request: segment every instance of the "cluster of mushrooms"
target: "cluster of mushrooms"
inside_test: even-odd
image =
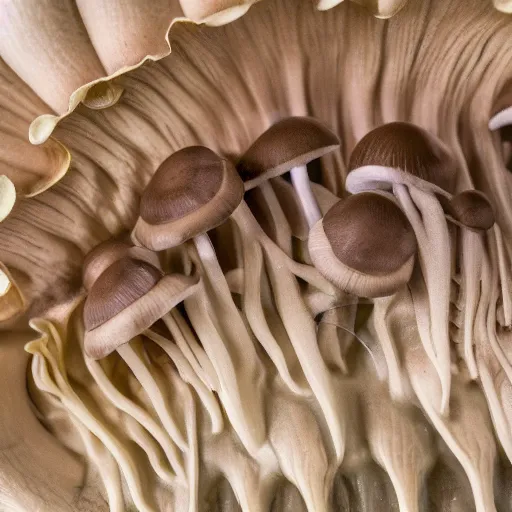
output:
[[[400,511],[422,511],[424,478],[434,464],[431,434],[416,419],[414,409],[421,407],[467,474],[478,512],[495,510],[493,491],[494,441],[487,420],[468,407],[475,398],[468,382],[479,380],[489,404],[495,431],[508,457],[512,457],[512,437],[506,408],[512,389],[496,386],[498,372],[511,376],[510,356],[496,333],[512,324],[510,281],[503,263],[503,239],[488,198],[474,189],[456,193],[457,165],[446,145],[419,126],[398,122],[382,125],[363,137],[352,152],[346,186],[349,195],[341,199],[310,179],[307,164],[340,147],[336,134],[314,118],[290,117],[275,123],[256,140],[236,163],[202,146],[185,147],[169,156],[159,167],[142,193],[138,219],[131,233],[101,243],[87,255],[83,269],[84,302],[74,305],[78,314],[72,342],[80,344],[93,399],[67,375],[63,336],[45,320],[31,322],[42,336],[25,347],[33,354],[32,375],[36,386],[56,398],[68,412],[102,478],[111,511],[121,512],[129,501],[139,510],[208,510],[209,490],[221,475],[229,481],[243,512],[280,510],[276,492],[284,475],[299,493],[287,496],[291,509],[318,512],[341,509],[343,498],[332,495],[333,482],[368,460],[356,450],[359,443],[357,394],[365,395],[365,421],[376,425],[368,436],[372,457],[389,473]],[[154,475],[147,476],[129,449],[113,432],[108,423],[116,420],[92,402],[99,398],[124,418],[123,429],[146,456]],[[153,478],[170,497],[156,505]],[[457,400],[467,400],[464,409],[450,400],[453,386],[458,386]],[[355,389],[364,374],[365,387]],[[405,448],[394,445],[403,438]]]

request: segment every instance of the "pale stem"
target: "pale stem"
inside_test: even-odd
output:
[[[498,252],[498,261],[500,276],[500,280],[502,291],[501,295],[503,303],[503,309],[505,321],[505,325],[510,326],[512,325],[512,294],[510,278],[510,273],[507,261],[506,260],[506,253],[502,233],[497,223],[494,223],[493,230],[495,235]]]
[[[311,189],[311,187],[307,167],[303,165],[291,169],[290,173],[292,182],[302,207],[302,209],[308,223],[310,230],[322,217],[322,215],[316,199]]]
[[[60,369],[54,357],[45,346],[41,346],[40,351],[45,360],[50,363],[56,383],[53,387],[53,392],[61,401],[66,409],[94,435],[101,441],[113,456],[123,473],[135,504],[138,509],[144,512],[151,512],[152,508],[147,501],[144,496],[142,483],[138,476],[138,471],[135,462],[122,444],[113,433],[92,414],[71,387],[65,374],[61,373]],[[45,378],[49,381],[51,381],[47,368]]]
[[[462,270],[464,286],[464,356],[471,378],[476,380],[478,373],[473,346],[474,344],[474,338],[473,334],[479,295],[480,291],[481,269],[483,253],[483,246],[480,234],[474,232],[468,229],[463,228],[461,233],[462,239]]]
[[[259,185],[259,189],[268,207],[276,227],[276,243],[287,255],[292,256],[292,233],[288,221],[271,184],[267,179]]]
[[[223,427],[223,420],[221,411],[214,396],[197,375],[178,347],[170,340],[149,329],[143,333],[155,343],[160,346],[174,363],[182,379],[193,387],[209,414],[212,422],[212,433],[216,434],[222,431]]]
[[[238,226],[244,239],[257,237],[262,245],[268,264],[268,273],[271,283],[277,309],[308,381],[321,407],[330,430],[337,457],[342,459],[345,448],[344,422],[340,416],[340,412],[335,395],[331,376],[324,362],[318,346],[315,322],[302,299],[299,287],[294,275],[283,260],[284,253],[265,236],[246,204],[243,200],[232,216]]]
[[[203,348],[198,342],[194,333],[178,310],[175,307],[169,314],[165,315],[162,319],[179,345],[185,347],[184,354],[187,354],[186,346],[190,347],[192,353],[190,356],[191,360],[196,359],[200,366],[198,374],[210,389],[217,391],[219,387],[219,382],[214,368]]]
[[[219,396],[234,429],[249,453],[257,453],[263,443],[265,428],[261,401],[260,399],[262,382],[241,373],[238,361],[233,359],[226,345],[226,341],[212,317],[212,305],[202,285],[199,292],[185,299],[185,306],[189,319],[216,371],[219,381]],[[240,382],[240,377],[244,378],[246,382]]]
[[[141,385],[153,406],[164,427],[178,447],[184,452],[188,449],[186,441],[183,436],[178,427],[166,400],[161,390],[152,373],[141,358],[129,343],[117,347],[117,351]]]
[[[170,437],[151,416],[150,414],[134,402],[121,393],[114,385],[105,373],[99,362],[86,357],[85,358],[86,365],[90,373],[100,389],[113,405],[133,418],[141,424],[151,435],[159,443],[176,475],[181,479],[185,480],[185,474],[183,470],[179,455],[173,442]]]
[[[451,370],[449,330],[449,321],[451,274],[451,267],[450,242],[448,229],[442,208],[433,194],[422,191],[414,187],[408,189],[403,185],[395,184],[394,190],[415,233],[418,244],[420,264],[427,288],[430,313],[430,321],[431,337],[435,351],[442,387],[441,405],[440,410],[443,415],[447,414],[449,409]]]

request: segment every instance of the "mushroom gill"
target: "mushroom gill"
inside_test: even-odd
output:
[[[69,511],[82,510],[320,512],[340,510],[467,511],[510,510],[512,457],[512,357],[510,331],[512,324],[512,222],[509,148],[512,18],[506,15],[510,2],[486,0],[333,1],[291,0],[170,0],[110,2],[20,0],[0,6],[0,62],[1,156],[0,319],[4,391],[0,420],[0,502],[13,510]],[[250,182],[253,170],[262,182]]]

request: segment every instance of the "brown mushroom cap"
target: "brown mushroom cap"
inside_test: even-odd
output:
[[[86,330],[91,330],[103,324],[150,291],[163,276],[161,271],[148,263],[130,258],[122,258],[108,267],[95,282],[89,293],[84,306],[84,321]]]
[[[145,249],[133,246],[129,238],[129,233],[124,233],[119,236],[102,242],[93,248],[86,256],[84,260],[82,278],[85,289],[90,290],[97,278],[111,265],[118,260],[124,257],[129,256],[145,261],[159,268],[158,256],[154,253]]]
[[[340,143],[338,137],[322,123],[314,118],[304,117],[290,117],[277,122],[262,134],[256,140],[244,154],[237,165],[237,169],[245,184],[246,190],[256,187],[264,181],[280,175],[298,166],[305,165],[311,161],[324,155],[338,148]]]
[[[467,190],[454,196],[450,202],[448,212],[456,221],[468,228],[481,231],[490,229],[495,224],[495,217],[493,208],[486,195],[479,191],[475,190]]]
[[[191,146],[176,152],[162,163],[143,193],[140,206],[140,216],[132,235],[133,239],[151,250],[161,250],[176,246],[193,237],[206,232],[221,224],[229,217],[242,201],[244,192],[243,184],[232,164],[209,149],[201,146]]]
[[[309,246],[310,254],[314,264],[325,277],[342,289],[359,296],[374,297],[392,294],[410,279],[417,247],[414,232],[402,210],[391,200],[379,194],[368,192],[351,196],[345,200],[341,200],[329,210],[322,220],[315,225],[310,235]]]
[[[422,128],[413,124],[402,122],[392,122],[378,127],[368,133],[361,139],[352,152],[349,163],[349,171],[365,166],[372,165],[397,168],[416,177],[434,184],[449,192],[453,192],[456,181],[457,166],[453,157],[443,143],[431,134]]]
[[[148,328],[193,291],[198,280],[198,277],[188,277],[177,274],[165,276],[158,268],[145,261],[129,257],[123,257],[110,265],[95,281],[84,304],[83,316],[85,329],[84,346],[87,356],[97,359],[104,357]]]

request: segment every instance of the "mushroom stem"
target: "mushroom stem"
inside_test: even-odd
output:
[[[483,246],[482,235],[471,230],[462,228],[462,264],[463,268],[464,296],[464,356],[471,378],[476,380],[478,373],[473,346],[474,344],[474,326],[480,290],[481,269],[483,253]]]
[[[393,188],[414,230],[418,243],[420,264],[427,288],[430,312],[430,323],[431,335],[443,390],[441,398],[440,413],[444,415],[448,414],[450,393],[451,370],[449,330],[450,279],[450,240],[443,209],[433,194],[423,191],[412,186],[408,189],[405,185],[395,184]]]
[[[322,218],[322,215],[316,199],[311,188],[307,167],[304,165],[292,168],[290,172],[291,180],[297,194],[310,229]]]
[[[183,479],[185,476],[179,455],[168,433],[141,407],[121,393],[114,385],[107,376],[103,368],[99,362],[87,357],[84,358],[88,370],[96,383],[105,396],[119,409],[127,414],[143,426],[160,445],[175,473]]]
[[[169,356],[176,366],[181,377],[184,381],[191,385],[204,405],[210,416],[212,424],[212,433],[216,434],[222,431],[223,427],[223,420],[221,412],[217,402],[212,393],[206,388],[205,384],[201,381],[179,349],[172,341],[148,329],[144,334],[164,350],[165,353]]]
[[[293,273],[287,263],[287,257],[265,234],[254,218],[246,203],[243,200],[231,216],[242,234],[243,244],[247,244],[249,240],[257,239],[262,246],[266,259],[268,272],[277,309],[302,367],[307,380],[318,401],[327,421],[337,457],[341,460],[345,449],[344,423],[340,417],[340,413],[335,395],[331,376],[319,350],[315,323],[302,298],[298,284]]]
[[[270,181],[266,180],[259,185],[260,191],[274,220],[276,228],[276,243],[287,255],[292,256],[292,235],[290,226],[275,192]]]
[[[261,375],[252,375],[245,365],[244,354],[234,347],[232,338],[225,335],[225,331],[217,320],[217,315],[213,315],[213,305],[209,295],[205,291],[202,283],[199,292],[185,299],[185,306],[189,319],[216,371],[219,381],[219,387],[218,394],[234,429],[247,450],[253,454],[258,452],[265,436],[265,429],[263,413]],[[230,322],[229,315],[223,319]]]
[[[139,355],[131,345],[131,343],[127,343],[117,348],[117,352],[128,366],[142,386],[154,407],[157,414],[166,430],[182,451],[187,451],[188,447],[184,437],[174,419],[161,390],[153,375]]]
[[[212,390],[217,391],[219,387],[218,379],[212,364],[204,350],[197,341],[196,337],[179,311],[175,308],[170,312],[162,317],[162,318],[173,338],[192,368],[203,382]]]

